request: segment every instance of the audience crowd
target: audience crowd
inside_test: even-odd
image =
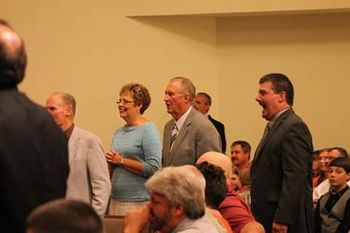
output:
[[[311,133],[306,124],[293,110],[294,90],[292,83],[285,74],[271,73],[260,78],[256,101],[262,108],[261,114],[267,124],[254,154],[248,141],[240,139],[232,142],[229,156],[225,155],[226,145],[225,126],[208,114],[212,101],[211,97],[205,92],[196,93],[196,87],[189,78],[175,77],[169,80],[164,92],[164,101],[167,113],[172,117],[164,126],[162,142],[156,125],[142,115],[151,104],[151,95],[144,85],[137,83],[128,83],[119,90],[118,111],[125,124],[115,130],[110,149],[105,153],[98,136],[78,127],[74,121],[76,106],[75,98],[70,93],[56,92],[48,97],[45,108],[34,103],[16,88],[24,78],[27,56],[23,40],[6,21],[0,20],[0,214],[0,227],[4,232],[23,233],[102,233],[104,214],[124,217],[124,233],[154,232],[159,233],[314,233],[350,233],[350,165],[348,151],[340,146],[314,150]]]

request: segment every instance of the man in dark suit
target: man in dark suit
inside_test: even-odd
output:
[[[211,106],[212,101],[210,96],[207,93],[203,92],[199,92],[195,97],[193,105],[195,109],[203,114],[208,117],[208,118],[212,123],[215,127],[219,134],[221,139],[221,144],[222,152],[225,153],[226,151],[226,145],[225,128],[223,124],[219,121],[218,121],[211,117],[208,113]]]
[[[221,146],[220,137],[215,128],[205,116],[193,108],[192,105],[195,94],[195,88],[191,81],[184,77],[175,77],[169,81],[169,83],[166,88],[164,100],[167,108],[167,112],[174,118],[167,122],[164,128],[163,135],[163,142],[162,159],[163,166],[168,166],[172,165],[176,166],[189,164],[194,165],[199,156],[208,151],[216,151],[221,152]]]
[[[312,154],[313,150],[312,139],[309,129],[299,116],[296,115],[292,109],[294,92],[292,84],[288,78],[282,74],[274,73],[263,76],[259,81],[260,87],[255,100],[262,106],[262,117],[269,122],[267,126],[263,137],[256,151],[251,170],[251,179],[252,185],[251,189],[252,207],[252,211],[255,217],[264,226],[266,233],[309,233],[313,232],[312,176]]]
[[[17,84],[21,82],[24,76],[26,64],[26,54],[23,40],[19,36],[5,21],[0,20],[0,228],[2,232],[24,233],[26,228],[25,221],[30,211],[41,204],[53,199],[64,197],[66,190],[66,182],[69,170],[68,163],[67,141],[60,129],[45,109],[32,102],[28,97],[18,91]]]

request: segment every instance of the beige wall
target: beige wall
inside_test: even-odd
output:
[[[349,63],[350,59],[350,15],[286,15],[284,16],[270,16],[252,17],[220,18],[217,22],[217,33],[219,64],[219,82],[220,96],[222,109],[226,107],[230,109],[227,115],[224,110],[220,111],[223,121],[229,123],[228,136],[230,140],[246,139],[256,145],[261,137],[265,123],[262,119],[259,119],[261,109],[254,100],[258,86],[258,78],[269,72],[281,72],[287,74],[295,85],[295,110],[307,123],[312,131],[315,148],[339,145],[349,148],[350,144],[347,134],[350,128],[350,122],[348,118],[350,111],[347,103],[350,99],[348,92],[350,85],[349,79],[350,69]]]
[[[305,119],[313,133],[315,148],[337,145],[350,148],[347,136],[350,124],[346,117],[349,113],[347,91],[350,87],[347,77],[349,73],[350,39],[349,14],[288,14],[278,15],[280,11],[302,11],[316,10],[333,11],[348,7],[347,1],[331,1],[319,1],[318,5],[314,3],[277,5],[272,3],[262,6],[257,5],[250,1],[236,1],[227,8],[223,7],[227,2],[217,5],[205,0],[199,8],[194,6],[195,1],[168,5],[155,1],[148,1],[147,7],[143,1],[96,1],[0,0],[1,4],[0,13],[1,17],[8,20],[25,39],[29,57],[27,76],[20,88],[37,102],[43,104],[47,96],[54,91],[66,91],[75,95],[78,105],[77,124],[95,133],[102,138],[105,148],[109,147],[112,135],[116,127],[120,127],[123,123],[118,116],[115,103],[121,86],[129,82],[139,82],[145,84],[150,90],[152,97],[152,103],[145,116],[155,122],[161,132],[164,124],[169,119],[162,100],[165,85],[171,77],[182,75],[191,78],[199,91],[206,91],[212,95],[214,103],[212,110],[213,115],[226,124],[228,142],[238,139],[245,139],[252,143],[254,149],[260,138],[265,123],[260,116],[260,109],[254,100],[260,76],[271,71],[285,72],[292,80],[296,88],[295,110]],[[210,8],[215,15],[207,16],[125,17],[139,15],[210,14]],[[275,12],[276,14],[266,16],[265,11]],[[230,17],[217,17],[233,13]],[[244,12],[248,16],[237,16]],[[250,14],[261,10],[260,14]]]

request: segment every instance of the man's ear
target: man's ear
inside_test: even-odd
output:
[[[173,207],[172,211],[174,215],[174,216],[178,217],[182,217],[185,213],[184,214],[184,210],[183,206],[179,205],[175,207]]]
[[[205,105],[205,108],[206,112],[209,112],[210,106],[209,105]]]
[[[286,96],[286,92],[284,91],[280,91],[282,92],[278,93],[279,98],[279,102],[286,102],[287,101]]]
[[[187,102],[191,102],[193,105],[194,100],[190,101],[190,96],[188,94],[184,94],[183,96],[184,98]]]
[[[73,117],[73,111],[72,106],[68,105],[66,105],[65,108],[66,109],[65,114],[66,117]]]

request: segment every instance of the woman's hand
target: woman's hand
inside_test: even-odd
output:
[[[107,152],[105,157],[106,157],[107,162],[112,165],[121,165],[123,157],[122,157],[119,153],[112,150]]]

